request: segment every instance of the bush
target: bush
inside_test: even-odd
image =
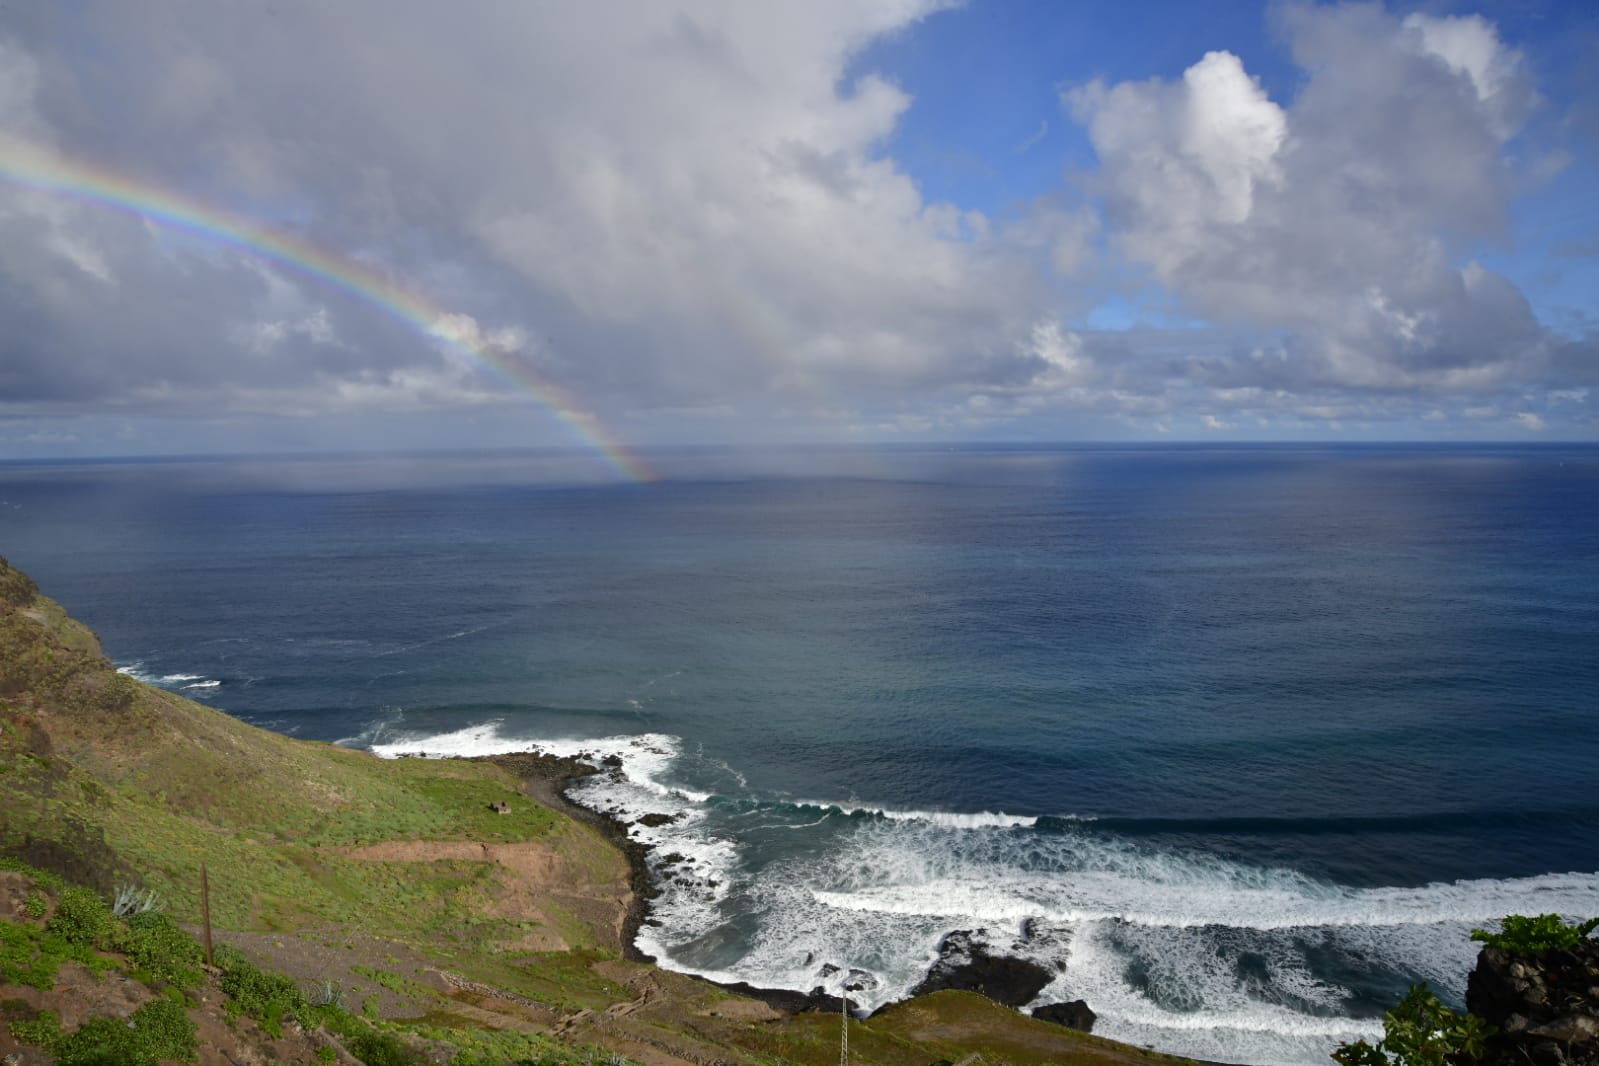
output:
[[[1569,950],[1584,942],[1599,925],[1599,917],[1568,926],[1557,914],[1543,914],[1535,917],[1511,915],[1504,918],[1497,933],[1479,929],[1471,931],[1471,939],[1487,946],[1515,953],[1532,953],[1556,949]]]
[[[85,887],[71,887],[63,890],[55,913],[46,927],[59,935],[70,943],[87,947],[104,947],[108,945],[114,926],[110,909],[97,893]]]
[[[179,927],[165,914],[153,910],[133,915],[127,919],[115,945],[127,954],[137,970],[149,974],[153,979],[181,987],[197,986],[203,978],[203,952],[193,938]]]
[[[1384,1038],[1375,1047],[1363,1040],[1341,1045],[1331,1057],[1342,1066],[1458,1066],[1480,1057],[1486,1040],[1495,1030],[1481,1019],[1469,1014],[1457,1014],[1442,1004],[1425,983],[1413,986],[1403,1001],[1384,1017]]]
[[[218,954],[218,960],[224,971],[218,987],[231,999],[226,1009],[230,1015],[243,1014],[256,1020],[265,1032],[276,1039],[282,1036],[281,1022],[284,1017],[297,1015],[306,1011],[308,1004],[291,979],[282,975],[262,970],[235,949],[226,949]]]
[[[197,1028],[180,1005],[161,998],[137,1009],[126,1023],[112,1018],[91,1018],[70,1035],[59,1040],[53,1050],[58,1066],[156,1066],[164,1059],[194,1061],[197,1057]]]
[[[426,1066],[428,1059],[405,1044],[392,1034],[374,1029],[369,1029],[346,1039],[346,1046],[348,1051],[367,1066]]]
[[[58,968],[67,951],[67,945],[60,937],[47,933],[41,936],[39,928],[0,922],[0,983],[29,987],[47,991],[54,987]]]
[[[54,1011],[43,1010],[33,1020],[13,1022],[9,1027],[12,1037],[21,1044],[35,1046],[49,1050],[58,1042],[61,1036],[59,1017]]]

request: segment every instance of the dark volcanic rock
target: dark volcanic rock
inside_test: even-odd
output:
[[[792,1015],[808,1011],[822,1011],[836,1014],[842,1011],[845,1002],[838,997],[827,994],[820,986],[807,993],[784,989],[770,989],[753,986],[744,982],[730,983],[712,982],[720,987],[737,994],[760,1000],[775,1009]],[[852,1013],[856,1013],[860,1007],[851,999],[848,1005]]]
[[[1483,948],[1467,983],[1467,1009],[1500,1030],[1489,1042],[1481,1066],[1599,1066],[1599,940],[1590,939],[1574,949],[1517,954],[1494,948]]]
[[[939,945],[939,958],[930,969],[926,978],[910,992],[916,996],[946,989],[974,991],[1006,1006],[1019,1007],[1033,999],[1051,980],[1053,974],[1038,964],[1014,957],[992,954],[973,932],[964,930],[949,933]]]
[[[1034,1009],[1030,1014],[1034,1017],[1083,1032],[1091,1032],[1097,1016],[1082,999],[1066,1003],[1047,1004]]]

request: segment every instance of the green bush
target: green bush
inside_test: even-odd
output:
[[[1384,1038],[1375,1047],[1363,1040],[1341,1045],[1331,1056],[1341,1066],[1460,1066],[1481,1056],[1486,1039],[1496,1031],[1481,1019],[1469,1014],[1457,1014],[1442,1004],[1424,983],[1413,986],[1403,1001],[1384,1017]]]
[[[67,960],[76,961],[98,976],[116,967],[116,961],[98,954],[91,946],[71,943],[61,934],[35,924],[0,921],[0,985],[13,984],[48,991],[54,987],[60,965]]]
[[[12,1037],[20,1043],[50,1050],[60,1039],[61,1035],[59,1017],[54,1011],[43,1010],[33,1020],[13,1022],[9,1027]]]
[[[236,949],[226,948],[216,954],[224,973],[218,985],[229,998],[227,1012],[231,1015],[243,1014],[256,1020],[265,1032],[276,1039],[282,1036],[281,1023],[284,1017],[309,1014],[307,1002],[292,980],[285,976],[262,970]]]
[[[367,1066],[426,1066],[428,1059],[405,1044],[392,1034],[374,1029],[367,1029],[346,1039],[346,1049]]]
[[[173,1059],[193,1062],[197,1057],[197,1028],[181,1005],[159,998],[137,1009],[128,1021],[102,1017],[89,1019],[70,1035],[58,1038],[49,1050],[55,1055],[58,1066],[157,1066],[162,1060]]]
[[[67,947],[65,941],[53,934],[40,935],[38,927],[29,927],[0,922],[0,983],[13,984],[48,991],[54,987],[57,972]]]
[[[27,898],[24,905],[24,910],[29,917],[36,919],[43,918],[48,910],[48,901],[42,893],[34,890]]]
[[[1566,924],[1558,914],[1543,914],[1535,917],[1511,915],[1504,918],[1497,933],[1479,929],[1471,931],[1471,939],[1491,947],[1517,953],[1533,953],[1555,949],[1570,950],[1586,940],[1595,929],[1599,929],[1599,917],[1571,925]]]
[[[195,987],[203,980],[203,952],[195,940],[164,913],[149,911],[127,917],[115,940],[115,947],[127,954],[136,971],[146,974],[153,980],[182,987]]]
[[[93,890],[82,887],[71,887],[63,890],[55,913],[46,927],[51,931],[57,933],[70,943],[87,947],[107,947],[114,928],[113,918],[106,902]]]

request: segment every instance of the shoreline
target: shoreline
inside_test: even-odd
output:
[[[576,756],[560,756],[533,751],[465,757],[499,766],[519,778],[528,796],[601,832],[605,838],[620,849],[629,868],[632,898],[628,903],[622,931],[622,957],[628,961],[659,966],[659,960],[635,947],[639,927],[649,919],[648,906],[658,893],[651,878],[647,856],[653,847],[633,840],[627,833],[627,824],[615,817],[584,806],[566,796],[566,789],[584,779],[607,772],[613,767],[592,764]],[[762,1003],[790,1017],[807,1011],[837,1014],[846,1003],[837,996],[784,989],[763,988],[744,982],[721,982],[696,974],[672,971],[688,978]],[[919,997],[909,996],[862,1015],[854,1001],[849,1001],[851,1015],[862,1022],[886,1009],[912,1002]],[[1189,1059],[1197,1066],[1242,1066],[1235,1063],[1202,1059]],[[1142,1054],[1155,1050],[1094,1036]],[[1033,1015],[1015,1007],[1006,1007],[1020,1017],[1031,1019]]]
[[[608,771],[606,766],[596,766],[576,756],[558,756],[537,752],[523,752],[467,757],[472,760],[496,764],[520,779],[528,796],[601,832],[605,838],[620,849],[630,870],[629,883],[632,897],[627,906],[622,932],[622,956],[629,961],[659,966],[659,960],[635,946],[639,929],[649,918],[649,904],[659,894],[650,873],[647,856],[653,848],[629,837],[626,823],[613,816],[585,807],[566,796],[566,790],[579,781]],[[838,1013],[846,1001],[832,995],[756,986],[745,982],[723,982],[692,973],[675,971],[690,979],[754,1000],[790,1016],[809,1011]],[[871,1015],[860,1015],[860,1006],[850,999],[851,1015],[862,1021]]]

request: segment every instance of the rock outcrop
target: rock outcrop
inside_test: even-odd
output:
[[[1053,973],[1032,961],[1009,956],[993,954],[980,939],[981,932],[961,930],[948,934],[939,945],[939,958],[930,969],[926,978],[910,992],[913,997],[946,989],[973,991],[1005,1006],[1020,1007],[1034,999],[1052,979]]]
[[[1517,954],[1493,947],[1483,948],[1468,981],[1466,1001],[1468,1010],[1500,1030],[1489,1040],[1482,1066],[1599,1066],[1599,940],[1589,940],[1573,949]]]
[[[1066,1003],[1054,1003],[1041,1006],[1031,1010],[1031,1016],[1083,1032],[1091,1032],[1097,1016],[1084,1000],[1080,999]]]

